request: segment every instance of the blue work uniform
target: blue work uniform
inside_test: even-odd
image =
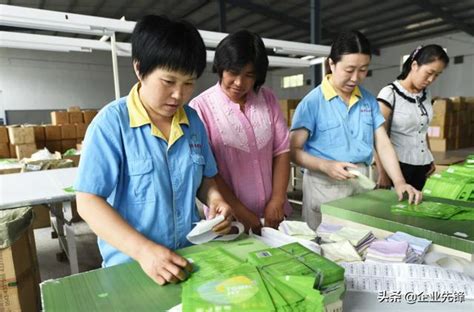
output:
[[[292,122],[291,130],[306,129],[309,134],[303,148],[309,154],[322,159],[353,163],[358,165],[358,169],[363,175],[368,175],[368,167],[373,159],[374,139],[375,130],[384,123],[376,98],[363,88],[355,87],[347,104],[339,97],[329,81],[329,75],[323,79],[321,84],[304,97],[297,107]],[[316,230],[322,220],[321,205],[327,202],[360,193],[364,191],[353,179],[338,181],[319,171],[312,171],[305,169],[303,179],[303,195],[302,214],[303,218],[312,229]]]
[[[186,236],[200,218],[195,202],[195,198],[203,177],[211,177],[217,175],[217,167],[209,145],[205,129],[197,113],[188,106],[180,107],[173,117],[169,138],[165,138],[161,132],[151,121],[138,95],[139,83],[132,88],[129,95],[113,102],[104,107],[95,118],[89,127],[86,135],[77,178],[74,187],[76,191],[94,194],[104,198],[120,215],[124,220],[150,240],[173,250],[189,245]],[[103,266],[109,266],[130,261],[131,258],[99,238],[98,242],[103,261]]]
[[[309,136],[304,146],[304,150],[313,156],[328,160],[332,160],[345,162],[370,164],[373,156],[374,140],[374,131],[384,123],[384,119],[380,111],[376,98],[363,88],[357,86],[353,91],[348,105],[340,98],[328,80],[329,75],[323,79],[321,85],[314,89],[304,97],[297,107],[292,122],[291,131],[303,128],[309,131]]]

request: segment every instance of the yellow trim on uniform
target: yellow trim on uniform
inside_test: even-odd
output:
[[[329,81],[331,74],[327,74],[324,78],[321,84],[321,87],[323,95],[326,101],[328,101],[332,99],[333,98],[338,96],[334,88]],[[356,86],[352,92],[351,95],[349,102],[349,107],[350,107],[356,103],[362,96],[361,92],[358,86]]]
[[[169,140],[167,140],[163,134],[156,125],[152,123],[140,99],[138,91],[140,87],[140,83],[137,83],[131,90],[128,96],[127,101],[127,107],[129,115],[131,128],[140,127],[147,124],[151,124],[151,134],[156,137],[160,138],[168,142],[168,147],[172,146],[184,133],[181,127],[181,123],[189,126],[189,120],[183,107],[179,107],[174,116],[173,117],[170,131]]]

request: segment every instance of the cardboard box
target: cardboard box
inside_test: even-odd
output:
[[[67,150],[72,148],[75,149],[76,147],[76,139],[70,139],[66,140],[61,140],[61,153],[63,153],[67,151]]]
[[[442,126],[442,127],[451,125],[452,119],[454,117],[452,117],[454,113],[450,112],[445,113],[447,114],[439,114],[433,115],[433,118],[430,123],[430,126]]]
[[[10,154],[10,158],[15,158],[17,157],[16,152],[15,145],[11,144],[9,144]]]
[[[454,140],[450,139],[440,139],[430,138],[429,141],[431,151],[445,151],[454,149],[455,147],[456,142]]]
[[[40,293],[39,286],[40,280],[36,249],[33,232],[31,226],[22,236],[9,247],[0,250],[0,311],[40,311]]]
[[[284,117],[287,122],[288,126],[289,125],[291,124],[290,111],[290,110],[295,109],[301,100],[299,99],[286,99],[284,100],[279,100],[280,107]]]
[[[51,112],[51,121],[53,125],[58,125],[67,124],[69,123],[69,119],[68,114],[66,111],[55,111]]]
[[[4,126],[0,126],[0,143],[9,143],[8,128]]]
[[[62,125],[60,126],[61,132],[61,140],[65,140],[76,139],[76,126],[72,124],[68,124],[66,125]]]
[[[433,111],[434,115],[444,115],[451,111],[452,109],[452,104],[450,100],[448,99],[438,99],[434,101],[433,106]]]
[[[68,112],[67,115],[68,113],[69,122],[70,124],[83,123],[84,121],[82,112],[78,111],[79,112]]]
[[[79,106],[72,106],[68,108],[67,107],[67,112],[81,112],[81,110]]]
[[[33,153],[37,152],[37,150],[36,143],[31,143],[29,144],[25,144],[15,145],[15,150],[17,158],[18,159],[20,160],[24,158],[30,158]]]
[[[41,141],[45,141],[45,131],[43,126],[37,125],[25,125],[22,127],[29,127],[33,129],[34,133],[35,142]]]
[[[54,141],[46,141],[45,144],[46,148],[52,153],[56,152],[60,152],[62,151],[62,147],[61,140],[58,140]]]
[[[37,149],[40,150],[45,148],[46,146],[46,141],[37,141],[36,144]]]
[[[48,141],[56,141],[61,140],[61,130],[60,126],[54,125],[46,125],[44,126],[45,134],[45,140]]]
[[[83,123],[79,123],[75,125],[76,127],[76,138],[80,139],[82,140],[85,136],[86,131],[87,129],[87,125]]]
[[[35,142],[34,129],[30,127],[10,126],[8,126],[9,141],[10,143],[15,145],[22,144],[28,144],[33,143]]]
[[[458,97],[450,97],[450,99],[452,103],[452,110],[455,111],[461,111],[466,110],[466,105],[465,98],[460,96],[456,96]]]
[[[48,227],[50,226],[50,216],[49,209],[47,205],[36,205],[32,207],[33,209],[34,217],[32,225],[34,229]]]
[[[91,123],[93,119],[97,114],[98,113],[97,110],[84,110],[86,111],[82,111],[83,115],[84,123],[89,124]]]
[[[0,143],[0,158],[10,158],[10,151],[9,144],[7,143]]]

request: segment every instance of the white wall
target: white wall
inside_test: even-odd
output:
[[[373,76],[366,79],[363,85],[376,95],[383,86],[396,79],[400,71],[401,56],[411,53],[418,45],[438,44],[446,48],[450,59],[450,63],[448,67],[438,79],[429,87],[433,96],[447,97],[456,96],[474,96],[474,38],[464,33],[456,33],[438,37],[386,48],[381,50],[381,55],[373,58],[371,65]],[[454,64],[454,57],[459,55],[464,55],[464,63],[460,64]]]
[[[400,71],[400,60],[402,55],[408,54],[420,44],[424,45],[433,43],[442,45],[447,50],[450,57],[450,65],[438,79],[430,87],[433,96],[449,97],[452,96],[474,96],[474,38],[464,33],[457,33],[443,36],[390,47],[381,50],[380,56],[373,56],[370,68],[372,71],[372,76],[367,78],[362,85],[376,95],[381,88],[396,79]],[[306,81],[310,76],[309,70],[300,69],[286,69],[270,72],[271,79],[267,80],[272,82],[269,84],[280,98],[302,98],[310,89],[309,85],[297,88],[283,89],[280,86],[282,76],[303,73]],[[453,64],[455,55],[464,55],[464,64]]]
[[[73,52],[69,53],[23,50],[0,48],[0,118],[4,110],[23,110],[62,109],[75,105],[85,108],[99,108],[114,99],[112,67],[110,53],[106,52],[81,53]],[[371,66],[374,75],[366,79],[364,86],[375,94],[385,85],[395,79],[399,72],[400,56],[409,53],[419,44],[437,43],[446,47],[450,56],[465,55],[463,64],[457,65],[451,64],[431,88],[433,95],[444,96],[474,96],[473,84],[474,78],[474,39],[463,33],[456,33],[437,38],[381,49],[381,56],[374,56]],[[282,76],[303,73],[306,79],[310,78],[308,69],[282,69],[269,71],[266,84],[272,88],[279,98],[301,98],[312,89],[307,85],[298,88],[282,89],[280,85]],[[136,79],[132,71],[131,58],[119,58],[121,96],[126,95]],[[205,72],[198,82],[195,95],[216,83],[218,75],[211,73],[209,65]]]
[[[0,48],[0,89],[5,110],[52,109],[62,109],[75,105],[85,108],[99,108],[114,99],[114,93],[111,52],[100,52],[86,53],[72,52],[68,53]],[[119,57],[119,72],[121,96],[125,96],[136,81],[131,64],[131,57]],[[217,81],[217,76],[206,69],[206,71],[198,82],[196,92],[202,91]]]

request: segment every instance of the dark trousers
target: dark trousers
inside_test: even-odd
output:
[[[421,191],[424,186],[427,179],[427,174],[429,171],[431,166],[430,164],[426,165],[412,165],[400,162],[400,167],[403,175],[407,183],[411,185],[417,189]]]

